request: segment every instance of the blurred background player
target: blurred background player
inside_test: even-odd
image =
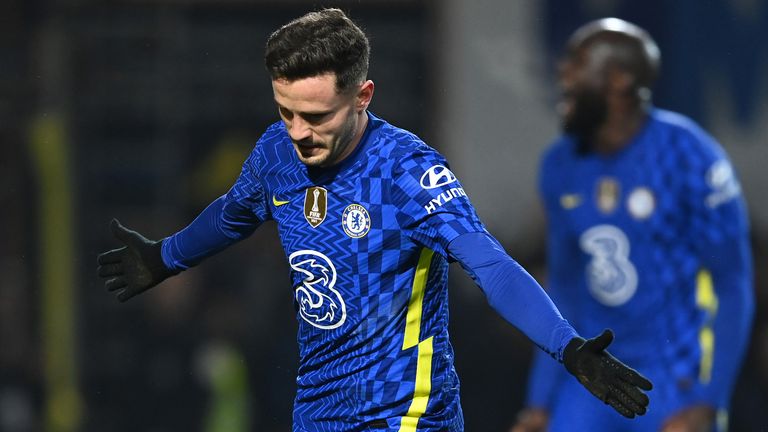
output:
[[[281,121],[270,126],[256,145],[229,192],[215,200],[188,227],[160,241],[151,241],[113,221],[111,231],[126,246],[98,255],[98,274],[123,302],[249,236],[265,221],[275,220],[288,263],[298,324],[299,363],[292,429],[297,432],[371,430],[426,431],[460,431],[464,429],[452,349],[448,335],[447,279],[449,258],[459,262],[482,288],[492,306],[583,383],[594,395],[629,419],[644,414],[649,399],[640,389],[649,390],[652,384],[604,351],[614,338],[609,330],[588,341],[578,336],[532,277],[506,254],[498,242],[487,232],[445,159],[415,136],[367,112],[375,87],[368,78],[369,42],[364,33],[338,9],[324,9],[293,20],[268,37],[265,59]]]
[[[630,423],[596,403],[549,359],[537,354],[530,377],[526,409],[521,412],[512,432],[555,431],[699,431],[726,430],[729,399],[748,343],[754,308],[751,261],[746,210],[739,183],[723,148],[688,117],[652,107],[650,90],[659,70],[660,56],[658,47],[645,30],[620,19],[608,18],[587,23],[571,36],[560,66],[561,101],[559,107],[564,133],[545,154],[540,170],[540,187],[548,222],[548,285],[552,298],[578,331],[588,333],[610,326],[619,336],[614,351],[652,379],[656,386],[647,416]]]

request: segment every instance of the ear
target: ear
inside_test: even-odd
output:
[[[374,92],[374,84],[372,80],[367,80],[360,88],[357,94],[356,99],[356,107],[358,111],[362,111],[366,110],[370,103],[372,99]]]

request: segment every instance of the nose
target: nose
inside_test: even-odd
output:
[[[302,117],[297,115],[292,118],[290,122],[286,124],[290,138],[295,142],[300,142],[311,138],[312,134],[311,128],[310,128],[308,123],[301,118]]]

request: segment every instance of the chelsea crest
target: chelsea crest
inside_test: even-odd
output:
[[[342,227],[347,235],[352,238],[363,238],[369,231],[371,226],[371,222],[369,214],[363,206],[359,204],[349,204],[344,210],[342,214]]]

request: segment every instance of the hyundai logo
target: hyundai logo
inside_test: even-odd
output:
[[[432,189],[446,185],[455,182],[457,179],[447,167],[440,165],[435,165],[428,169],[422,176],[420,180],[421,186],[425,189]]]

